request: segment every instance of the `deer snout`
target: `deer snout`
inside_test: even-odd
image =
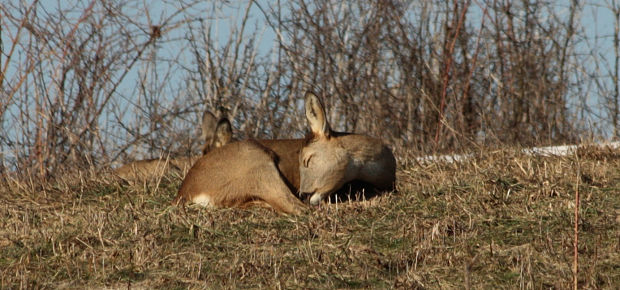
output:
[[[316,191],[307,192],[301,191],[299,195],[301,200],[313,206],[318,206],[323,199],[323,194],[316,193]]]
[[[314,206],[318,206],[323,199],[323,194],[315,193],[310,197],[310,204]]]
[[[305,202],[309,202],[311,206],[318,206],[322,200],[323,199],[323,195],[316,192],[316,190],[310,190],[306,191],[300,191],[299,197]]]

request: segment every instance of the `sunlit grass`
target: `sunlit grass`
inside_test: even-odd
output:
[[[365,201],[324,205],[303,216],[285,216],[266,209],[207,209],[194,206],[179,208],[170,205],[181,182],[177,177],[165,176],[158,182],[128,184],[115,180],[106,174],[39,185],[12,180],[0,187],[0,272],[0,288],[76,287],[211,288],[265,287],[270,288],[461,288],[467,285],[479,288],[569,288],[572,282],[572,260],[574,193],[578,187],[582,197],[580,210],[579,283],[585,288],[617,288],[620,283],[620,158],[617,152],[586,151],[572,157],[533,157],[506,150],[483,154],[463,163],[412,165],[398,170],[398,192]]]

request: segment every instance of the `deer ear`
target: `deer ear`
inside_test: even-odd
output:
[[[213,146],[216,148],[223,146],[231,142],[232,138],[232,126],[230,122],[227,118],[222,118],[218,123],[216,128],[215,130],[215,134],[213,142]]]
[[[326,118],[325,110],[323,105],[318,97],[312,92],[308,91],[305,95],[305,111],[307,120],[309,125],[312,132],[315,137],[325,138],[329,138],[331,130]]]
[[[202,137],[206,144],[210,144],[212,141],[217,124],[218,121],[213,113],[209,111],[205,111],[202,118]]]

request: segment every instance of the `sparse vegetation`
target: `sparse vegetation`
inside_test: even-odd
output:
[[[405,164],[398,172],[398,192],[366,201],[325,205],[299,217],[279,215],[267,209],[207,209],[196,207],[177,208],[169,205],[180,183],[180,177],[164,176],[159,181],[130,185],[100,175],[59,180],[44,184],[28,183],[10,180],[0,188],[0,248],[1,288],[113,287],[160,288],[236,288],[253,287],[280,288],[463,288],[570,288],[572,281],[572,260],[573,196],[580,171],[579,190],[583,197],[580,210],[579,283],[584,288],[618,288],[620,282],[620,152],[611,150],[585,149],[571,157],[533,157],[507,150],[479,154],[471,160],[459,163]]]
[[[573,285],[573,245],[575,224],[579,235],[577,283],[584,288],[620,289],[620,152],[588,147],[569,157],[531,157],[506,146],[551,145],[620,138],[620,1],[411,1],[336,1],[332,0],[244,1],[177,0],[154,3],[138,0],[58,1],[4,1],[0,7],[0,288],[244,288],[551,288],[566,289]],[[330,204],[293,218],[262,209],[211,209],[170,207],[183,175],[175,171],[146,182],[124,183],[105,173],[132,160],[194,156],[202,146],[197,125],[205,110],[222,111],[231,121],[236,138],[299,138],[307,127],[301,111],[301,95],[309,89],[320,95],[330,113],[329,120],[335,130],[369,134],[391,145],[399,161],[398,192],[366,201]],[[449,152],[474,152],[474,159],[452,163],[418,163],[413,156]],[[575,192],[581,194],[580,206],[575,206]]]

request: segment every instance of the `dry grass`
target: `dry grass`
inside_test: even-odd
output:
[[[168,205],[180,184],[179,177],[167,176],[156,182],[127,185],[101,175],[72,179],[72,183],[40,184],[10,181],[0,188],[0,272],[0,288],[127,288],[241,288],[254,287],[277,288],[438,288],[570,288],[572,281],[573,201],[578,170],[581,174],[579,188],[582,198],[579,225],[579,283],[582,288],[620,288],[620,152],[587,149],[572,157],[532,157],[506,150],[482,154],[465,163],[410,165],[399,170],[399,192],[363,202],[332,204],[298,217],[281,216],[264,209],[206,209],[189,206],[184,210]]]

